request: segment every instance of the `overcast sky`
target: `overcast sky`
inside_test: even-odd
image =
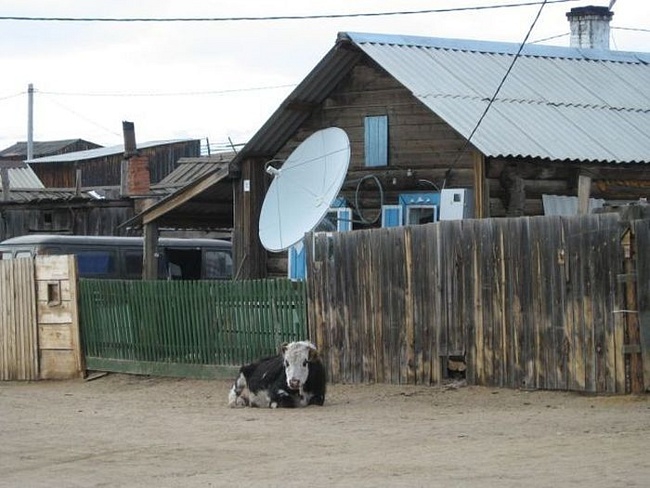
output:
[[[246,143],[292,90],[334,45],[338,31],[349,31],[522,42],[539,9],[539,4],[507,8],[443,13],[301,20],[240,20],[193,22],[79,22],[0,19],[0,150],[27,138],[28,84],[34,84],[34,139],[38,141],[80,138],[103,145],[122,144],[122,120],[134,122],[137,142],[184,138],[207,139],[213,147]],[[268,0],[67,0],[0,0],[0,17],[149,18],[225,18],[330,15],[413,11],[527,3],[535,0],[370,0],[311,2],[307,0],[275,2]],[[613,8],[611,49],[650,52],[650,0],[617,0]],[[565,14],[573,7],[590,5],[607,6],[610,0],[577,1],[546,5],[529,40],[552,38],[542,44],[569,46],[569,27]]]

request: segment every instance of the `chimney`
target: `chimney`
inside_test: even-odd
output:
[[[137,149],[134,126],[132,122],[123,121],[124,153],[123,159],[121,163],[121,179],[120,192],[121,196],[146,196],[150,190],[150,179],[149,160],[147,156],[140,155]]]
[[[576,48],[589,48],[609,50],[609,37],[610,29],[609,24],[614,13],[607,7],[589,6],[572,8],[566,15],[570,23],[570,46]]]

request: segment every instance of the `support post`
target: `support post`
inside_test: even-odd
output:
[[[8,167],[0,167],[0,179],[2,191],[2,201],[9,201],[10,183],[9,178]]]
[[[33,159],[33,97],[34,91],[33,84],[29,83],[28,86],[28,116],[27,139],[27,160]]]
[[[643,393],[645,389],[643,375],[643,363],[640,345],[641,341],[638,310],[639,310],[637,298],[637,279],[635,261],[635,241],[632,227],[630,227],[623,236],[622,241],[624,252],[624,269],[626,280],[624,287],[625,291],[625,309],[629,311],[625,316],[625,343],[623,346],[623,351],[626,356],[625,360],[626,366],[629,365],[629,392],[634,394]]]
[[[583,174],[580,174],[578,178],[578,215],[585,215],[589,213],[589,204],[591,185],[591,177]]]
[[[144,239],[143,262],[143,280],[157,280],[158,262],[158,251],[157,247],[158,243],[158,226],[156,222],[151,222],[144,225],[143,232]]]

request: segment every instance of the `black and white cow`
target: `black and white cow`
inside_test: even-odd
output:
[[[229,393],[229,407],[241,407],[245,406],[274,408],[281,407],[304,407],[310,405],[323,405],[326,391],[326,373],[315,346],[307,340],[281,344],[279,355],[267,357],[241,367],[238,376]]]

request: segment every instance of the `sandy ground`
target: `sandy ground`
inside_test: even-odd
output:
[[[110,375],[91,381],[0,383],[0,487],[208,487],[212,486],[353,487],[646,487],[650,486],[650,396],[592,397],[560,392],[529,392],[473,387],[412,387],[377,385],[330,385],[325,406],[293,410],[231,409],[227,407],[228,382]]]

